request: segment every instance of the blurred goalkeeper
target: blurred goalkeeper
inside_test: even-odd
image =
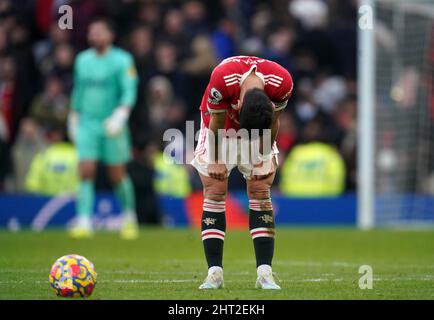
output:
[[[125,239],[135,239],[138,235],[138,227],[135,209],[135,197],[132,183],[126,171],[126,164],[130,159],[130,138],[128,128],[128,120],[132,107],[136,104],[137,88],[137,77],[133,59],[130,54],[113,45],[115,34],[112,24],[108,20],[102,19],[96,19],[89,25],[88,38],[91,48],[80,53],[77,57],[74,69],[74,86],[72,96],[72,109],[68,121],[68,129],[70,137],[76,144],[80,161],[79,165],[80,183],[77,199],[77,223],[71,230],[71,236],[75,238],[87,238],[93,235],[92,216],[95,195],[94,184],[97,162],[100,161],[107,166],[109,176],[123,211],[123,221],[121,229],[121,237]]]
[[[279,127],[279,115],[286,106],[292,92],[293,84],[291,76],[283,67],[276,63],[262,58],[243,56],[227,58],[214,70],[200,106],[202,123],[198,143],[192,163],[199,173],[203,186],[204,199],[202,221],[202,238],[208,266],[208,275],[200,289],[217,289],[223,286],[223,246],[226,228],[225,211],[225,203],[230,171],[237,166],[247,181],[247,194],[249,198],[249,226],[256,256],[257,276],[256,286],[265,289],[281,289],[276,283],[272,271],[272,262],[274,249],[275,224],[270,191],[278,164],[277,159],[278,151],[275,142]],[[235,142],[235,150],[218,135],[221,131],[230,136],[229,132],[247,132],[252,135],[246,139],[249,143],[248,149],[240,147],[239,141],[243,141],[243,137],[237,134]],[[257,157],[245,155],[257,148]],[[252,140],[255,129],[260,134],[259,138]],[[230,158],[231,153],[236,157]]]

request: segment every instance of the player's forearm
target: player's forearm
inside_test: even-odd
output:
[[[137,101],[137,93],[136,86],[134,85],[132,85],[125,88],[124,87],[124,91],[119,103],[120,106],[127,107],[130,109],[134,108],[135,105]]]
[[[269,135],[265,133],[260,141],[260,151],[262,155],[269,155],[276,140],[280,125],[280,121],[277,117],[273,122],[272,126],[270,130],[271,131]],[[264,140],[269,138],[269,141]]]
[[[273,145],[277,138],[278,133],[280,126],[280,121],[277,117],[273,124],[271,131],[271,145]]]
[[[73,111],[78,112],[80,108],[81,92],[80,88],[76,87],[74,87],[74,88],[71,95],[71,100],[70,109]]]
[[[225,113],[220,113],[222,114],[215,114],[211,116],[209,127],[209,136],[208,134],[210,153],[210,159],[216,162],[218,161],[218,157],[220,153],[219,146],[221,145],[221,141],[219,141],[219,137],[218,133],[219,129],[224,129],[225,121]]]
[[[135,105],[137,100],[137,91],[131,88],[130,88],[125,91],[121,99],[120,98],[119,106],[126,107],[130,109],[134,108]]]
[[[123,76],[121,80],[121,92],[120,105],[124,106],[128,106],[132,109],[136,104],[137,100],[138,84],[138,79],[135,74],[136,73],[135,69],[133,65],[131,65]]]

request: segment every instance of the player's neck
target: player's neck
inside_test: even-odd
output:
[[[109,46],[101,47],[99,48],[95,47],[95,50],[98,56],[103,56],[108,52],[109,52],[112,47],[112,45],[107,45]]]
[[[252,74],[248,76],[242,84],[240,90],[240,99],[242,100],[246,92],[249,90],[256,88],[263,90],[264,90],[264,84],[262,80],[257,76],[253,74]]]

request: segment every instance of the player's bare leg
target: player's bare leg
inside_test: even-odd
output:
[[[209,268],[207,277],[204,282],[199,288],[202,289],[217,289],[223,287],[223,266],[222,262],[223,258],[223,248],[226,228],[225,209],[225,204],[228,182],[227,175],[223,175],[220,179],[213,178],[200,174],[200,176],[203,186],[204,201],[203,206],[203,213],[201,223],[202,237],[206,259]]]
[[[92,224],[92,218],[95,194],[94,187],[94,182],[96,171],[96,161],[81,161],[79,165],[80,184],[76,202],[77,204],[77,222],[70,232],[71,237],[79,239],[91,237],[93,235]]]
[[[274,279],[272,271],[272,262],[274,251],[274,244],[275,228],[274,215],[271,200],[271,194],[270,190],[275,176],[275,172],[267,177],[256,177],[247,181],[247,191],[249,199],[249,225],[250,231],[253,241],[255,251],[258,276],[256,286],[265,289],[280,289]]]
[[[136,239],[139,235],[139,231],[136,214],[135,205],[135,195],[133,185],[126,171],[126,167],[123,163],[118,165],[111,165],[107,166],[109,176],[115,191],[117,197],[121,205],[123,216],[123,220],[120,234],[121,238],[127,240],[131,240]]]

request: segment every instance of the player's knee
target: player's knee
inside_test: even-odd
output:
[[[203,186],[203,194],[205,198],[215,201],[222,202],[220,201],[225,201],[226,197],[227,189],[227,181],[220,181],[216,180],[206,177],[201,177],[202,182]]]
[[[120,165],[118,166],[108,166],[108,173],[111,183],[115,186],[121,183],[123,183],[122,182],[126,175],[126,171],[124,166]]]
[[[95,179],[96,171],[96,167],[92,164],[80,164],[79,169],[80,180],[93,180]]]
[[[261,200],[262,199],[269,199],[271,195],[270,191],[270,187],[266,185],[259,185],[257,186],[253,186],[248,188],[247,190],[248,198],[251,199]]]
[[[225,189],[222,189],[214,187],[205,187],[204,190],[204,197],[211,200],[216,201],[225,201],[226,197],[226,193],[227,193]]]
[[[271,196],[271,187],[272,183],[267,180],[258,180],[254,181],[250,180],[247,184],[247,192],[249,199],[255,199],[259,200],[264,199],[269,199]]]
[[[111,183],[115,186],[121,183],[124,178],[125,175],[120,173],[111,173],[109,174]]]
[[[257,199],[255,200],[269,199],[270,197],[270,191],[268,190],[255,190],[248,193],[249,200],[250,199]]]

